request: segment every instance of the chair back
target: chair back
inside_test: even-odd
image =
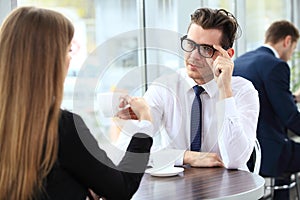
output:
[[[259,174],[261,163],[261,150],[259,142],[256,137],[255,144],[255,148],[254,146],[255,154],[255,161],[253,173],[255,174]]]
[[[261,150],[260,145],[257,139],[255,139],[255,143],[253,151],[250,158],[247,163],[247,166],[251,172],[255,174],[259,174],[261,163]]]

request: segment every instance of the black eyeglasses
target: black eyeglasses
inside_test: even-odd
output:
[[[192,52],[196,47],[198,49],[198,53],[202,56],[206,58],[212,58],[214,54],[217,50],[211,46],[210,45],[202,44],[198,44],[194,42],[194,41],[187,38],[187,35],[186,35],[181,38],[181,47],[184,51],[188,52]]]

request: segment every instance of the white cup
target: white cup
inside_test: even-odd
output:
[[[166,169],[167,170],[174,168],[175,163],[179,156],[181,152],[180,152],[176,150],[169,149],[165,149],[160,151],[151,153],[150,156],[148,165],[152,167],[154,171]]]
[[[167,164],[161,165],[156,165],[151,168],[147,169],[147,171],[145,172],[150,173],[158,173],[156,172],[164,173],[168,173],[173,171],[174,167],[174,162],[173,164],[172,162]]]
[[[104,93],[98,93],[97,96],[97,106],[99,110],[99,112],[103,114],[104,117],[114,117],[120,110],[119,106],[122,100],[126,95],[125,93],[117,92],[106,92]]]

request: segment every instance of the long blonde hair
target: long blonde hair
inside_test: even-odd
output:
[[[62,15],[54,11],[40,8],[30,7],[20,7],[13,11],[6,19],[2,25],[0,31],[0,147],[0,199],[13,199],[24,200],[37,198],[41,193],[43,189],[43,182],[53,166],[57,158],[58,146],[58,121],[63,92],[63,85],[67,53],[67,49],[73,37],[74,29],[70,21]]]

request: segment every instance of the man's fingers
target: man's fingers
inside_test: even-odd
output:
[[[116,116],[120,118],[121,119],[133,119],[137,120],[138,119],[136,115],[130,107],[127,108],[122,110],[118,112]]]
[[[230,58],[230,57],[227,51],[222,48],[221,46],[217,45],[213,45],[214,48],[218,51],[219,51],[222,56],[226,58]]]

